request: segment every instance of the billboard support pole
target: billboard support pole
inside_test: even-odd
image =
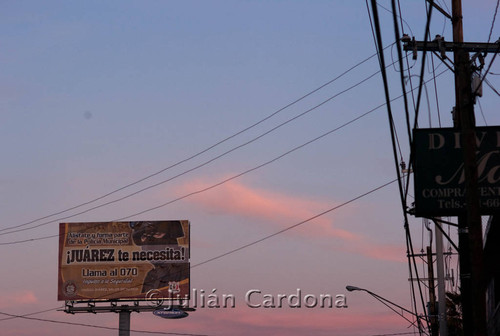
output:
[[[185,300],[189,303],[190,275],[190,225],[188,220],[172,220],[166,221],[115,222],[94,222],[60,223],[58,291],[58,300],[65,300],[64,312],[69,314],[82,313],[119,313],[118,336],[130,336],[131,313],[147,311],[163,318],[182,318],[190,315],[185,311],[196,311],[180,301]],[[169,304],[169,309],[162,306],[165,299]],[[171,293],[178,294],[175,299]]]
[[[131,311],[128,309],[123,309],[119,311],[119,336],[130,336],[130,319]]]

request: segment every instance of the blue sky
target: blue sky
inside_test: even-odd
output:
[[[0,15],[0,130],[2,169],[0,180],[1,228],[11,227],[81,204],[177,163],[260,121],[376,53],[365,1],[296,1],[2,1]],[[200,309],[185,320],[166,322],[148,313],[133,315],[132,329],[216,335],[288,335],[309,333],[359,336],[413,331],[405,321],[368,296],[360,293],[345,293],[345,284],[360,285],[408,307],[411,303],[402,215],[396,183],[269,240],[191,270],[193,288],[234,294],[238,300],[237,309]],[[193,265],[259,239],[339,205],[396,178],[386,110],[383,106],[358,120],[267,165],[213,189],[128,219],[187,219],[191,221]],[[251,140],[306,111],[311,111],[262,137],[198,169],[119,202],[66,219],[61,215],[31,224],[55,221],[27,231],[0,236],[0,243],[56,235],[59,221],[107,221],[126,217],[212,185],[274,159],[366,113],[384,102],[382,82],[379,73],[314,110],[310,109],[376,73],[380,69],[375,56],[341,78],[253,128],[192,159],[105,199],[109,201],[181,174]],[[3,246],[0,313],[23,314],[57,307],[57,238]],[[349,309],[251,309],[244,306],[244,294],[254,287],[270,293],[295,293],[297,287],[310,294],[347,294]],[[487,41],[495,7],[494,1],[475,1],[473,6],[464,2],[464,34],[469,41]],[[105,335],[110,331],[15,319],[1,322],[8,335],[52,335],[70,330],[74,336],[88,334]],[[424,0],[401,3],[406,32],[422,41],[425,24]],[[449,72],[437,78],[442,126],[452,126],[453,78]],[[68,316],[60,311],[34,315],[39,318],[117,327],[118,317],[114,314]],[[481,106],[488,125],[498,125],[497,94],[485,86]],[[399,99],[393,106],[402,156],[409,157],[402,103]],[[431,35],[441,34],[451,41],[451,25],[434,11]],[[394,42],[392,16],[380,6],[385,46]],[[418,218],[411,221],[417,251],[429,241]],[[399,73],[392,67],[388,68],[392,98],[400,95]],[[427,83],[433,127],[437,127],[437,114],[433,81]],[[420,125],[429,128],[427,104],[424,96]],[[386,49],[386,63],[395,61],[395,48]],[[421,53],[416,63],[410,62],[413,74],[419,75]],[[499,37],[498,25],[494,26],[492,42]],[[433,59],[439,72],[445,69],[437,58]],[[498,76],[489,75],[488,80],[495,86]],[[430,62],[424,76],[431,80]],[[477,112],[478,124],[484,125],[483,117]],[[500,73],[495,63],[490,71]],[[391,2],[379,1],[387,9]]]

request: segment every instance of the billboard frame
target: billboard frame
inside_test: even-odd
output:
[[[60,232],[58,262],[58,301],[66,301],[68,307],[79,303],[87,304],[86,311],[97,303],[109,302],[108,311],[116,310],[117,303],[132,302],[134,307],[143,307],[137,302],[176,302],[189,302],[190,288],[190,222],[186,220],[156,220],[150,221],[60,223]],[[148,304],[157,308],[159,305]]]

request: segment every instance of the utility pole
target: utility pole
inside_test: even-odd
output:
[[[459,242],[461,294],[462,300],[462,311],[464,335],[486,336],[486,307],[483,274],[483,258],[482,227],[479,209],[478,179],[477,175],[476,144],[474,105],[471,80],[472,76],[471,64],[468,52],[462,47],[463,39],[463,21],[461,0],[452,0],[452,16],[454,51],[455,77],[455,92],[456,100],[454,118],[455,127],[460,130],[463,149],[465,182],[466,215],[459,216]]]
[[[438,221],[435,221],[435,225],[440,227],[436,227],[435,231],[436,251],[436,257],[438,292],[438,301],[439,309],[438,307],[439,317],[439,336],[448,336],[447,319],[446,305],[445,278],[444,272],[443,247],[443,237],[441,225]]]
[[[454,125],[461,135],[461,144],[463,152],[463,171],[465,178],[465,197],[464,212],[458,218],[458,229],[459,243],[458,249],[460,261],[460,287],[462,302],[462,315],[464,335],[486,336],[486,308],[483,257],[482,228],[479,197],[476,152],[477,152],[474,109],[474,95],[472,91],[472,67],[469,52],[499,52],[499,43],[475,43],[463,41],[463,28],[462,5],[461,0],[452,0],[452,13],[451,18],[453,29],[453,43],[446,42],[441,38],[425,43],[413,41],[407,36],[402,39],[405,44],[405,50],[410,51],[422,50],[440,52],[442,57],[445,58],[445,52],[452,51],[454,55],[455,91]]]
[[[431,330],[431,336],[439,336],[439,325],[437,320],[436,303],[434,271],[433,265],[432,250],[431,246],[427,246],[426,252],[427,252],[428,279],[429,295],[429,301],[428,305],[429,305],[428,309],[430,318]]]

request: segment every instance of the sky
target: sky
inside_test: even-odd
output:
[[[107,335],[118,332],[118,315],[113,313],[68,315],[59,310],[65,303],[57,300],[58,222],[188,219],[191,223],[191,288],[207,293],[230,294],[236,298],[235,308],[199,308],[186,319],[166,320],[147,312],[131,314],[132,335],[145,335],[149,332],[197,335],[322,335],[365,336],[416,332],[408,322],[364,292],[346,292],[346,284],[366,288],[404,307],[412,307],[403,221],[396,171],[382,84],[367,4],[363,1],[249,1],[20,1],[0,1],[0,155],[2,162],[0,181],[0,266],[0,321],[3,335]],[[429,57],[424,72],[426,82],[419,121],[420,127],[451,127],[454,101],[453,77],[439,59]],[[298,289],[304,295],[345,295],[346,308],[250,308],[244,295],[253,289],[272,296],[297,294]],[[465,41],[487,42],[497,2],[482,0],[463,3]],[[423,41],[425,29],[425,1],[413,0],[401,2],[402,32]],[[477,125],[499,125],[498,95],[486,85],[476,107]],[[379,0],[386,64],[397,61],[390,0]],[[397,156],[407,161],[409,152],[402,98],[391,104],[398,137]],[[429,244],[429,234],[419,218],[409,218],[416,253]],[[451,25],[439,12],[433,12],[430,35],[452,40]],[[387,68],[391,98],[402,95],[397,63]],[[414,61],[410,53],[404,68],[410,66],[412,84],[417,86],[422,53]],[[487,78],[492,87],[498,87],[498,61]],[[491,43],[500,38],[499,22],[492,30]],[[455,275],[456,288],[456,257],[448,261]],[[450,1],[438,1],[443,8],[451,8]],[[8,316],[32,314],[30,319]],[[9,229],[21,225],[19,233]]]

